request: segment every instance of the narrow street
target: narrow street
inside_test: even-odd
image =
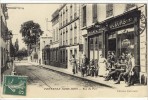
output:
[[[97,89],[100,88],[104,88],[104,86],[100,86],[99,84],[92,82],[72,76],[62,73],[58,72],[48,69],[46,69],[37,65],[33,65],[21,62],[17,62],[16,65],[16,74],[19,75],[23,75],[28,76],[28,84],[35,85],[45,88],[45,87],[50,88],[50,87],[53,88],[68,88],[66,87],[75,88],[83,88],[87,87],[88,89],[88,87]]]

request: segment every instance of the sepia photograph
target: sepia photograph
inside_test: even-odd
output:
[[[4,98],[110,98],[115,97],[113,98],[147,97],[147,63],[148,59],[147,54],[147,3],[62,3],[57,3],[53,4],[49,3],[44,4],[38,3],[39,4],[7,3],[0,3],[1,19],[1,29],[0,45],[1,49],[0,53],[1,77],[1,97]]]

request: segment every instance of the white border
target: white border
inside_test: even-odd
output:
[[[148,5],[148,0],[0,0],[0,3],[29,3],[27,4],[32,3],[43,3],[41,4],[46,3],[147,3]],[[43,98],[45,99],[41,98],[24,98],[26,99],[22,98],[0,98],[3,100],[70,100],[68,99],[73,100],[79,100],[79,99],[84,100],[148,100],[148,98],[146,97],[144,98],[77,98],[77,99],[73,98],[57,98],[59,99],[51,98]]]
[[[24,98],[26,99],[22,98],[4,98],[1,100],[147,100],[146,96],[145,98]]]
[[[148,0],[1,0],[1,3],[148,3]]]

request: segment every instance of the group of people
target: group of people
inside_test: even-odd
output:
[[[80,71],[82,76],[92,76],[92,77],[96,76],[101,76],[105,78],[105,81],[108,81],[112,79],[117,82],[114,83],[116,84],[120,84],[121,79],[127,83],[127,86],[133,85],[136,77],[136,73],[135,71],[136,69],[134,60],[134,56],[129,52],[130,53],[125,53],[123,52],[117,60],[117,57],[115,56],[115,52],[111,51],[110,52],[109,50],[107,59],[100,55],[102,57],[99,60],[99,62],[97,59],[93,59],[90,61],[84,54],[84,57],[82,61],[82,64],[77,64],[77,61],[74,55],[72,55],[72,59],[70,59],[71,62],[73,67],[72,70],[73,74],[74,74],[78,73],[78,69]]]
[[[137,77],[135,64],[134,60],[134,56],[129,52],[130,53],[122,53],[122,54],[116,62],[114,60],[112,64],[114,65],[113,66],[109,66],[108,71],[109,69],[109,72],[107,76],[105,77],[105,81],[109,81],[111,78],[116,81],[115,84],[120,84],[120,81],[123,80],[127,83],[127,86],[133,85],[135,82],[134,82],[136,78],[135,79],[136,75]]]

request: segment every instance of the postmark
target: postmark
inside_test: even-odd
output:
[[[18,95],[26,96],[26,90],[27,80],[27,76],[23,76],[11,75],[4,75],[4,76],[3,80],[4,79],[3,83],[4,81],[3,86],[3,94]]]

